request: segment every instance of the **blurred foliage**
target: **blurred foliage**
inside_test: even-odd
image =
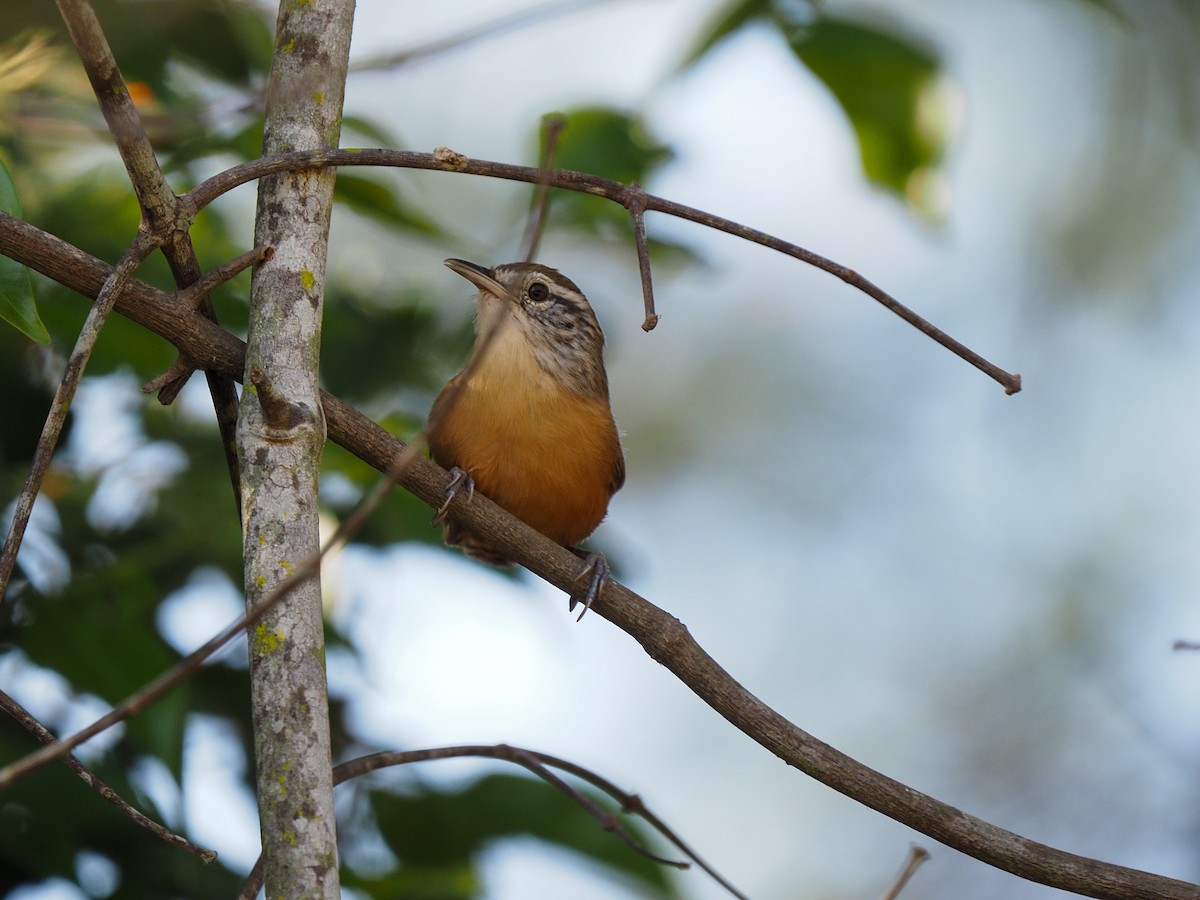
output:
[[[826,11],[821,4],[776,0],[736,0],[717,15],[683,65],[693,66],[719,43],[746,28],[764,24],[778,32],[801,63],[830,90],[855,131],[866,177],[898,195],[915,210],[926,214],[934,211],[931,184],[948,141],[937,86],[942,69],[938,55],[925,41],[905,32],[893,22],[879,23],[842,18]]]
[[[594,818],[561,792],[542,781],[510,775],[490,775],[460,790],[413,789],[405,792],[375,791],[370,796],[370,809],[388,846],[401,865],[387,874],[362,885],[372,897],[391,896],[477,897],[479,888],[466,861],[474,860],[498,838],[530,836],[578,853],[619,870],[659,896],[675,896],[666,879],[664,867],[639,854],[598,827]],[[418,880],[437,887],[428,893],[395,893],[381,888],[401,877],[408,884]],[[637,840],[645,842],[645,835],[627,819],[622,823]],[[612,801],[590,794],[589,799],[602,808],[611,807]]]
[[[49,343],[49,335],[44,325],[37,314],[29,272],[25,267],[6,257],[0,257],[0,316],[28,337],[40,343]],[[18,218],[22,216],[19,202],[8,171],[0,160],[0,209]]]
[[[208,419],[138,399],[127,385],[128,410],[111,423],[126,430],[119,448],[73,446],[57,458],[38,506],[47,518],[32,527],[27,549],[0,612],[0,673],[54,673],[61,716],[47,724],[64,727],[81,697],[114,703],[177,660],[180,652],[159,631],[162,602],[207,567],[240,584],[241,538],[216,430]],[[0,207],[15,210],[20,196],[27,220],[102,259],[116,260],[137,231],[140,212],[53,4],[0,0],[6,35],[0,49],[0,156],[12,178],[0,177]],[[94,5],[164,169],[176,189],[185,189],[217,167],[258,156],[261,142],[260,108],[273,44],[269,10],[248,0],[180,0],[168,3],[95,0]],[[492,776],[465,788],[395,793],[361,785],[371,811],[341,826],[345,847],[385,842],[400,864],[385,872],[347,862],[344,882],[377,897],[478,896],[480,851],[495,840],[520,834],[573,850],[653,896],[673,895],[663,870],[625,847],[552,789],[528,778]],[[800,23],[793,3],[737,2],[708,32],[693,60],[750,21],[768,21],[782,32],[798,58],[830,87],[855,126],[869,176],[899,192],[942,151],[918,126],[919,106],[939,68],[934,55],[898,32],[819,16]],[[55,877],[87,887],[80,854],[96,853],[116,866],[120,897],[230,896],[239,877],[220,865],[206,867],[129,823],[72,775],[56,766],[0,796],[0,894]],[[443,319],[416,289],[399,283],[383,298],[347,280],[329,283],[321,372],[325,384],[400,436],[416,432],[434,392],[470,347],[470,322]],[[36,348],[20,333],[43,340],[24,270],[0,259],[0,313],[17,328],[0,328],[0,382],[4,387],[0,481],[5,499],[19,492],[63,361],[87,312],[87,303],[37,275],[32,282],[51,345]],[[253,754],[246,672],[235,665],[215,664],[128,723],[116,744],[94,763],[103,779],[151,815],[163,816],[132,776],[141,761],[156,760],[181,784],[186,726],[197,715],[217,717],[236,734],[246,759]],[[674,155],[636,111],[592,106],[569,110],[554,164],[626,182],[648,183]],[[439,245],[452,240],[434,215],[415,204],[388,173],[341,173],[335,193],[342,209],[415,240]],[[172,364],[174,348],[119,317],[110,319],[88,367],[89,376],[149,380]],[[550,226],[598,240],[630,241],[627,211],[597,198],[559,192],[551,209]],[[405,540],[440,541],[424,505],[397,491],[357,538],[380,545]],[[378,476],[338,447],[330,446],[322,459],[331,513],[340,514]],[[190,233],[202,266],[209,269],[243,250],[223,212],[209,208]],[[225,328],[245,328],[248,275],[220,287],[212,297]],[[374,144],[398,146],[388,129],[350,111],[344,119],[345,135]],[[34,740],[7,720],[0,724],[0,760],[10,761],[33,748]],[[334,753],[362,749],[334,699]],[[137,276],[168,291],[173,286],[165,261],[156,254]],[[139,502],[119,520],[104,506],[117,484]],[[330,628],[330,645],[346,643]],[[657,242],[655,252],[680,250]]]

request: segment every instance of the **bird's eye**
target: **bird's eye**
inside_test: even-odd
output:
[[[548,286],[544,283],[540,281],[535,281],[528,286],[527,293],[529,299],[535,302],[544,302],[549,298],[550,294]]]

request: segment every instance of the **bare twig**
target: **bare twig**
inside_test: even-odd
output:
[[[64,761],[86,784],[136,824],[148,830],[166,842],[186,851],[207,864],[218,858],[216,852],[199,846],[151,819],[130,805],[114,790],[87,768],[73,755],[67,755]],[[0,690],[0,709],[4,709],[12,718],[44,744],[51,744],[56,740],[54,735],[19,703],[6,693]]]
[[[740,898],[745,897],[659,818],[648,809],[638,795],[625,792],[597,774],[570,761],[535,751],[529,751],[545,764],[570,773],[588,782],[598,789],[619,800],[622,806],[622,811],[640,816],[733,896]]]
[[[217,286],[230,280],[249,267],[272,256],[275,251],[271,246],[263,245],[245,253],[207,273],[195,282],[175,292],[172,296],[188,309],[198,309],[203,312],[203,304],[209,293]],[[144,393],[154,393],[160,391],[169,384],[178,383],[179,379],[191,371],[191,367],[180,356],[168,370],[145,384],[142,389]]]
[[[899,874],[890,886],[881,896],[880,900],[896,900],[904,888],[921,865],[930,858],[930,853],[922,847],[914,844],[911,848],[907,859]]]
[[[1200,642],[1179,639],[1174,642],[1171,649],[1178,651],[1188,650],[1189,651],[1200,650]]]
[[[373,149],[292,152],[237,165],[206,180],[180,199],[197,211],[234,187],[271,174],[314,166],[379,166],[455,172],[537,184],[543,177],[553,187],[598,195],[627,206],[631,198],[630,186],[584,173],[559,169],[547,174],[536,168],[473,159],[441,147],[435,153]],[[661,212],[721,231],[780,252],[834,275],[864,293],[922,332],[1002,385],[1008,395],[1021,390],[1021,377],[993,364],[904,305],[856,271],[790,242],[741,224],[655,195],[637,192],[637,200],[648,211]]]
[[[633,230],[643,293],[645,316],[642,326],[644,331],[649,332],[655,328],[660,318],[655,309],[652,282],[652,275],[646,228],[644,219],[645,205],[645,193],[636,183],[632,183],[629,187],[625,205],[632,217]]]
[[[143,215],[144,226],[155,237],[167,260],[177,285],[182,287],[201,279],[201,269],[186,224],[180,218],[178,198],[167,183],[145,129],[98,20],[88,0],[56,0],[57,4],[123,162]],[[240,515],[239,471],[233,451],[238,404],[233,379],[213,372],[206,372],[232,487],[235,505]],[[179,358],[158,381],[158,400],[167,406],[175,399],[195,368]],[[206,317],[215,322],[217,316],[206,291],[192,300]]]
[[[183,287],[174,294],[178,302],[191,308],[201,310],[204,297],[218,286],[232,279],[255,264],[272,258],[275,249],[268,245],[261,245],[213,269],[195,281]]]
[[[603,829],[615,834],[634,851],[658,863],[680,869],[689,868],[688,862],[667,859],[654,854],[624,829],[613,815],[604,810],[552,772],[543,761],[541,754],[505,744],[438,748],[416,751],[397,751],[376,753],[337,766],[334,770],[335,785],[382,768],[423,761],[471,756],[505,760],[522,766],[565,794],[597,821]]]
[[[552,772],[551,768],[565,771],[587,782],[620,803],[622,812],[639,815],[736,898],[745,900],[745,896],[724,879],[646,808],[639,797],[624,791],[598,774],[578,764],[547,754],[503,744],[493,745],[466,745],[410,751],[377,752],[334,767],[333,778],[335,785],[383,768],[439,759],[477,757],[508,761],[522,766],[564,793],[596,819],[605,830],[614,832],[638,853],[664,865],[686,870],[688,863],[666,859],[651,853],[619,825],[613,816],[597,806]],[[257,863],[243,884],[238,897],[251,900],[261,886],[261,864]]]
[[[545,116],[542,125],[540,154],[538,169],[545,174],[538,182],[531,202],[531,206],[524,236],[521,243],[526,249],[523,257],[526,262],[532,262],[536,259],[547,221],[549,202],[549,188],[548,177],[553,165],[559,138],[567,120],[557,113]]]
[[[29,474],[16,504],[3,550],[0,554],[0,601],[4,597],[34,504],[39,493],[77,388],[101,330],[130,276],[155,247],[154,241],[145,231],[139,231],[134,241],[108,276],[80,332],[59,384],[35,451]]]

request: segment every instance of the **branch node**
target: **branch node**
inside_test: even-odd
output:
[[[215,268],[190,284],[174,293],[175,301],[193,311],[198,310],[206,296],[218,286],[232,279],[246,269],[272,258],[275,252],[274,247],[265,244],[258,246]]]
[[[249,372],[249,379],[255,390],[267,426],[270,431],[289,433],[306,420],[308,410],[306,406],[292,402],[277,388],[267,374],[257,365],[251,365]]]
[[[622,808],[622,812],[629,814],[643,815],[647,810],[643,800],[638,794],[627,794],[623,799]]]
[[[453,171],[462,171],[468,166],[470,159],[466,155],[447,147],[442,146],[434,149],[433,154],[433,160],[442,169]]]

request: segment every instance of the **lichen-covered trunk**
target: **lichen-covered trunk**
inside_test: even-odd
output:
[[[255,242],[272,246],[275,254],[258,268],[253,278],[245,381],[238,426],[238,449],[241,472],[246,596],[254,606],[298,563],[318,551],[318,468],[325,435],[318,393],[318,369],[328,233],[335,171],[307,171],[264,179],[259,187]],[[331,898],[339,896],[320,582],[316,577],[303,582],[256,625],[249,636],[258,801],[268,897]],[[284,0],[280,5],[266,112],[264,154],[338,145],[354,0]]]

